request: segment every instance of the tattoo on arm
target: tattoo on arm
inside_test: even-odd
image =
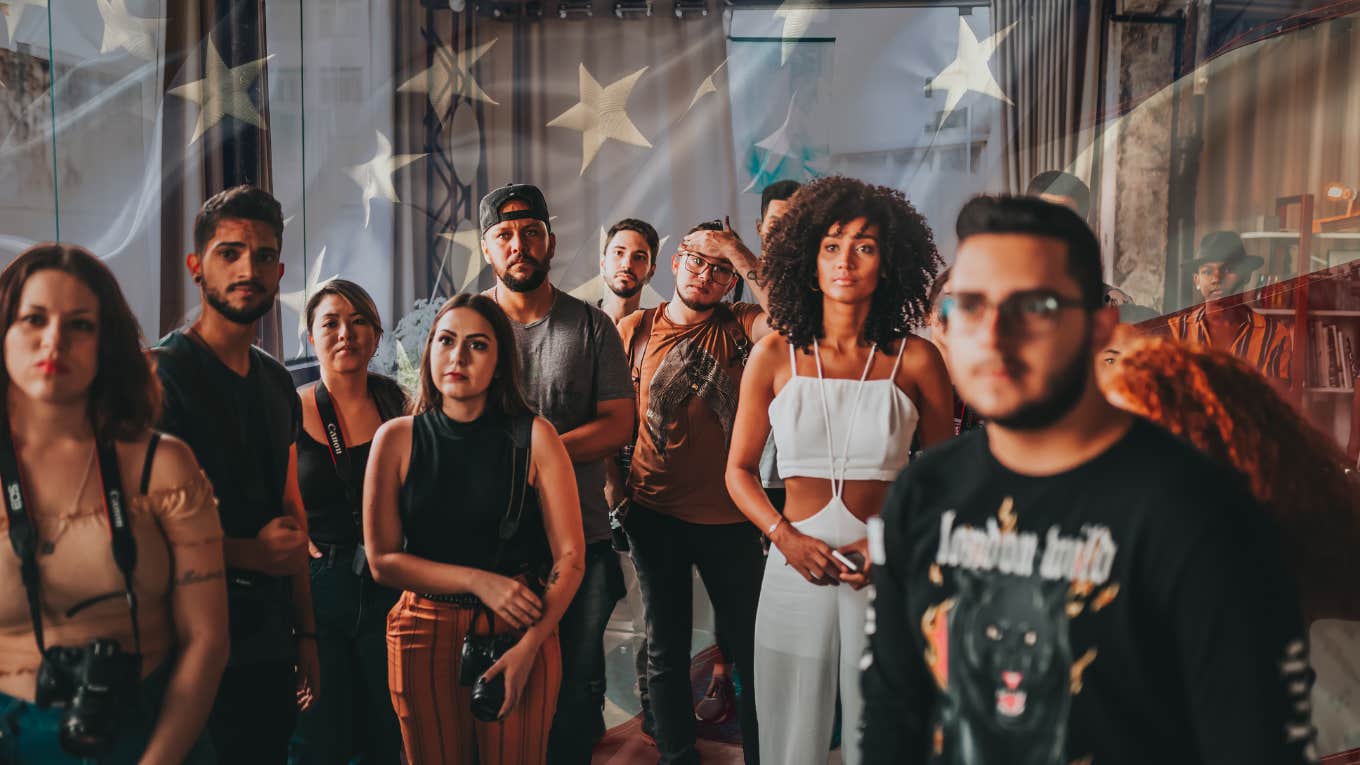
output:
[[[204,573],[198,572],[192,569],[187,569],[175,582],[175,586],[185,586],[213,581],[225,578],[225,569],[220,569]]]

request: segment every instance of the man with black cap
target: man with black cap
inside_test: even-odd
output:
[[[1202,240],[1197,257],[1185,265],[1191,271],[1194,288],[1204,301],[1198,308],[1169,317],[1168,324],[1171,336],[1180,341],[1197,343],[1227,351],[1251,364],[1277,384],[1288,387],[1293,348],[1290,328],[1287,322],[1252,311],[1245,303],[1243,288],[1254,271],[1263,265],[1263,258],[1246,254],[1241,238],[1235,231],[1222,230],[1209,233]]]
[[[589,762],[594,744],[605,732],[602,712],[605,686],[603,633],[615,604],[625,592],[618,556],[612,548],[607,506],[604,495],[604,462],[629,441],[633,431],[634,395],[621,340],[608,314],[555,288],[547,278],[556,244],[545,199],[537,186],[515,183],[493,190],[480,201],[481,250],[499,281],[488,293],[508,316],[516,335],[524,392],[531,406],[555,426],[574,463],[587,547],[584,579],[560,625],[563,678],[549,743],[548,760],[555,765]]]

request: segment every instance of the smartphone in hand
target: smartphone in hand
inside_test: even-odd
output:
[[[858,572],[862,570],[863,566],[863,559],[860,554],[852,551],[848,553],[843,553],[838,550],[832,550],[832,556],[838,561],[844,565],[852,572]]]

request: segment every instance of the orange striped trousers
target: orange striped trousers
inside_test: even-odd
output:
[[[409,764],[417,765],[543,765],[561,679],[561,660],[557,634],[553,634],[541,648],[516,706],[500,722],[484,723],[475,719],[471,711],[471,688],[458,684],[463,639],[475,613],[473,609],[428,600],[406,591],[388,616],[387,637],[389,686]],[[487,629],[487,619],[481,619],[478,631]]]

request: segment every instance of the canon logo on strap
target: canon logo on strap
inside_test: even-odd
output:
[[[327,433],[332,449],[338,455],[344,451],[343,442],[340,436],[339,430],[336,424],[327,424]]]

